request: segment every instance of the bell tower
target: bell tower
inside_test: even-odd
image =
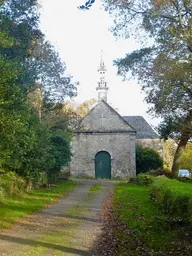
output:
[[[98,85],[96,89],[98,92],[98,101],[105,100],[107,103],[107,93],[109,88],[107,87],[106,76],[106,72],[107,70],[103,60],[103,50],[101,53],[101,58],[100,65],[98,69],[100,80],[98,83]]]

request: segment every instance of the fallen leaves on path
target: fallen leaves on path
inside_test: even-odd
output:
[[[104,224],[102,230],[102,235],[98,239],[95,244],[93,250],[93,256],[116,256],[120,255],[122,256],[131,255],[135,255],[146,256],[150,255],[146,247],[142,241],[138,239],[132,230],[128,229],[128,227],[120,222],[116,212],[114,211],[113,206],[113,194],[109,195],[104,202],[103,211],[99,214]],[[124,236],[123,238],[122,240],[122,236]]]
[[[172,246],[166,252],[163,250],[155,251],[148,247],[142,239],[134,230],[129,229],[127,225],[122,223],[119,218],[117,211],[114,210],[113,203],[114,195],[110,194],[105,200],[103,205],[103,209],[99,217],[103,223],[102,232],[100,236],[95,243],[92,249],[92,256],[168,256],[166,255],[175,256],[192,256],[192,245],[191,243],[192,231],[188,233],[190,233],[187,238],[186,230],[184,233],[181,228],[181,231],[185,238],[180,241],[176,240],[172,242]],[[123,206],[119,205],[119,209]]]

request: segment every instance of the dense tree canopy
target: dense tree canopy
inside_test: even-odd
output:
[[[48,173],[62,164],[66,164],[70,158],[70,149],[69,144],[70,138],[70,132],[67,126],[63,127],[54,127],[54,121],[47,122],[44,116],[41,117],[42,107],[48,104],[57,105],[58,100],[62,99],[68,96],[72,96],[76,94],[76,89],[71,76],[66,76],[66,65],[60,60],[59,56],[49,42],[47,42],[39,28],[39,8],[37,0],[8,0],[6,1],[0,1],[0,167],[7,171],[14,171],[28,179],[33,181],[37,180],[41,172]],[[61,149],[63,150],[62,161],[59,156]],[[36,88],[40,88],[40,95],[36,94]],[[46,113],[51,111],[49,108],[44,107]],[[61,143],[56,143],[58,136]],[[50,88],[54,88],[54,93]]]

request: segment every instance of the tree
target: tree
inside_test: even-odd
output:
[[[142,31],[146,31],[147,35],[153,38],[152,42],[149,47],[149,42],[144,41],[141,49],[126,55],[126,57],[115,61],[115,63],[118,67],[118,73],[127,78],[131,75],[138,78],[142,85],[143,90],[147,93],[146,101],[153,106],[148,110],[155,115],[167,120],[171,118],[176,125],[176,132],[180,134],[180,138],[173,162],[172,172],[175,176],[179,168],[181,156],[186,146],[188,141],[192,135],[192,79],[191,75],[192,67],[192,10],[192,2],[188,0],[170,0],[148,1],[137,0],[133,1],[115,1],[111,0],[109,3],[109,11],[115,18],[115,27],[112,29],[115,35],[122,33],[126,38],[135,32],[135,35],[143,35]]]
[[[57,182],[59,174],[61,167],[68,165],[71,158],[70,143],[72,136],[73,131],[71,127],[69,127],[68,113],[65,112],[63,103],[58,103],[47,101],[44,99],[42,107],[42,118],[41,120],[46,126],[49,130],[50,146],[49,154],[51,159],[51,166],[45,170],[47,174],[49,183]]]
[[[75,102],[71,101],[64,101],[63,111],[65,115],[65,116],[68,120],[68,123],[73,130],[76,129],[78,129],[80,126],[81,121],[89,112],[96,103],[98,101],[95,99],[91,99],[79,104]]]
[[[55,130],[52,134],[51,139],[51,144],[52,146],[51,151],[51,155],[52,155],[54,159],[54,163],[52,167],[53,168],[48,169],[47,171],[49,182],[49,183],[56,182],[57,182],[59,174],[61,167],[65,166],[70,162],[71,156],[70,145],[69,141],[66,137],[63,132],[55,132]]]
[[[50,157],[48,153],[50,149],[49,138],[49,130],[40,123],[38,118],[33,112],[28,105],[23,103],[22,108],[11,111],[6,110],[2,112],[0,124],[1,128],[0,137],[1,141],[0,146],[0,153],[1,165],[5,170],[10,171],[14,171],[20,175],[28,179],[28,180],[33,179],[38,176],[39,172],[49,167],[49,161]]]
[[[51,44],[43,38],[40,38],[37,42],[36,46],[32,53],[33,59],[28,63],[30,68],[30,66],[34,67],[37,74],[37,79],[39,82],[38,84],[41,90],[43,96],[50,100],[50,102],[59,102],[63,101],[66,97],[70,97],[76,96],[76,85],[78,85],[78,82],[73,82],[73,77],[66,74],[66,64],[60,59],[59,55]]]
[[[36,86],[38,80],[41,87],[42,93],[50,96],[51,100],[55,99],[56,101],[61,100],[68,96],[71,97],[76,95],[76,83],[72,81],[72,76],[66,74],[66,67],[65,63],[61,61],[59,55],[51,44],[45,40],[44,36],[39,28],[39,8],[37,0],[8,0],[0,9],[0,31],[9,38],[12,38],[12,47],[0,47],[0,53],[5,59],[17,61],[17,67],[22,71],[18,81],[23,90],[27,93]]]
[[[86,101],[82,103],[77,106],[76,111],[79,116],[83,118],[84,117],[85,117],[97,102],[97,100],[95,99],[89,99],[91,100],[86,100]]]
[[[53,153],[56,149],[54,142],[55,131],[57,126],[55,127],[46,122],[44,116],[40,118],[42,101],[50,106],[50,97],[48,101],[45,92],[41,100],[36,94],[37,82],[40,77],[46,79],[46,76],[52,77],[60,75],[59,82],[62,81],[63,91],[64,97],[73,95],[75,92],[75,87],[70,77],[65,76],[65,67],[60,61],[59,57],[49,43],[45,43],[44,36],[41,32],[38,26],[39,18],[37,0],[8,0],[0,2],[0,166],[7,171],[14,171],[28,180],[37,180],[41,172],[46,172],[58,164],[58,158]],[[67,161],[70,150],[69,146],[70,132],[62,135],[63,137],[62,143],[65,147],[65,157],[62,161]],[[42,54],[41,59],[36,53],[37,46],[41,49],[47,49],[49,56]],[[53,74],[49,74],[54,64],[59,69]],[[35,99],[35,104],[30,103]],[[55,102],[51,105],[58,105]],[[35,109],[38,108],[38,114]]]
[[[12,39],[13,43],[11,47],[0,47],[0,53],[6,60],[13,61],[17,64],[17,69],[20,70],[20,76],[17,77],[17,81],[23,91],[27,93],[28,89],[34,85],[37,78],[37,74],[32,69],[28,70],[28,61],[32,58],[32,54],[33,49],[37,43],[37,40],[43,36],[38,26],[39,22],[39,14],[37,0],[18,0],[20,1],[12,0],[8,0],[0,7],[0,29],[7,37]]]
[[[178,117],[174,118],[169,116],[165,116],[164,122],[159,125],[158,130],[161,135],[162,138],[166,140],[170,137],[174,139],[174,140],[177,144],[177,148],[176,148],[173,160],[172,171],[173,175],[176,175],[177,172],[180,167],[183,153],[184,153],[187,143],[189,140],[191,135],[192,135],[191,131],[192,131],[191,123],[191,119],[185,118],[180,118]]]

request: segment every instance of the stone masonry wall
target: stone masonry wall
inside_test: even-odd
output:
[[[127,177],[133,177],[136,175],[135,166],[135,134],[123,133],[77,133],[73,138],[72,145],[71,143],[73,157],[70,165],[70,169],[71,175],[76,176],[82,176],[95,177],[95,155],[100,151],[107,151],[111,156],[112,174],[112,178]]]

